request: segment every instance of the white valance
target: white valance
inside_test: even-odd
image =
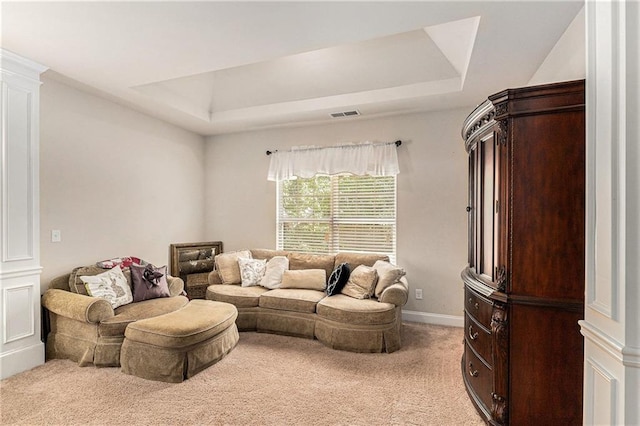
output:
[[[326,147],[297,147],[287,151],[275,151],[271,155],[268,180],[275,181],[285,180],[294,177],[309,178],[319,174],[332,175],[347,173],[358,175],[383,176],[393,176],[399,174],[396,143],[367,143]]]

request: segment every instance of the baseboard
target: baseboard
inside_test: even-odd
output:
[[[4,353],[0,355],[0,378],[3,379],[44,364],[45,352],[44,344],[40,341],[38,344],[23,348],[10,352]]]
[[[402,316],[403,320],[413,322],[458,327],[464,327],[464,316],[457,316],[414,311],[402,310]]]

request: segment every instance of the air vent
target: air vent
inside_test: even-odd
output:
[[[350,110],[352,111],[346,111],[342,112],[330,113],[331,117],[335,118],[344,117],[356,116],[360,115],[359,111],[355,110]]]

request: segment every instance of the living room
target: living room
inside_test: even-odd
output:
[[[517,75],[496,75],[490,86],[472,102],[449,104],[438,95],[430,108],[367,116],[365,106],[360,117],[318,122],[304,118],[290,122],[235,124],[231,118],[226,124],[230,130],[212,130],[185,115],[184,108],[160,107],[155,117],[147,111],[149,96],[139,104],[92,86],[90,75],[110,74],[135,67],[131,55],[118,62],[119,44],[103,50],[106,69],[70,54],[66,66],[79,72],[67,75],[43,54],[47,48],[35,49],[33,39],[55,43],[42,25],[43,34],[15,32],[24,39],[5,37],[5,18],[10,25],[12,17],[31,14],[32,25],[50,22],[49,5],[3,5],[3,47],[51,68],[43,74],[40,92],[40,154],[39,185],[40,294],[46,289],[51,279],[77,266],[116,256],[136,255],[158,265],[167,265],[170,243],[219,240],[225,243],[225,251],[262,247],[275,248],[276,224],[276,184],[266,179],[270,159],[264,151],[283,150],[302,145],[326,146],[365,141],[403,141],[397,150],[401,172],[398,176],[397,261],[406,271],[411,283],[410,296],[402,314],[405,321],[462,327],[463,287],[460,278],[467,250],[467,155],[459,132],[463,121],[475,105],[501,89],[585,78],[587,74],[585,39],[589,29],[582,2],[570,3],[548,28],[547,44],[539,47]],[[156,70],[155,75],[127,76],[139,86],[199,72],[187,62],[172,63],[173,69]],[[638,412],[618,400],[617,418],[637,418]],[[631,333],[638,329],[635,320],[629,318],[626,333],[629,348],[638,347]],[[291,51],[265,55],[263,59],[306,51],[290,46]],[[635,372],[618,381],[632,387]],[[51,230],[60,230],[61,242],[52,242]],[[631,283],[627,282],[627,300],[634,301]],[[102,21],[94,16],[85,23],[97,25]],[[423,299],[415,298],[415,289],[423,290]],[[545,3],[535,3],[531,9],[547,8]],[[637,7],[629,5],[630,17]],[[451,106],[437,108],[437,102]],[[73,79],[82,74],[84,81]],[[481,18],[480,25],[490,25]]]

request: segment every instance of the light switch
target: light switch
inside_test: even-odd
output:
[[[59,230],[52,230],[51,233],[51,242],[61,242],[61,231]]]

